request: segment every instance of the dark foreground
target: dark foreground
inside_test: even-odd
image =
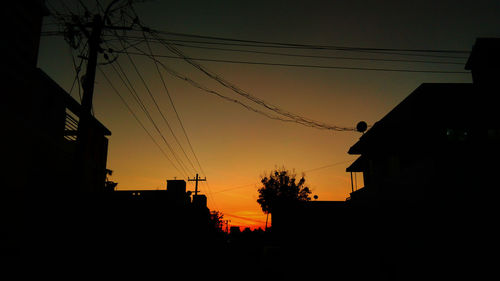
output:
[[[75,199],[69,196],[63,198],[38,200],[34,198],[17,201],[22,203],[8,206],[1,211],[15,212],[14,219],[4,221],[2,232],[2,267],[14,272],[18,276],[88,276],[129,277],[133,275],[145,276],[150,275],[177,280],[179,275],[188,278],[217,277],[231,279],[282,279],[286,277],[305,278],[312,280],[334,279],[341,280],[398,280],[439,278],[445,280],[467,276],[479,280],[488,273],[497,259],[494,254],[497,247],[493,226],[467,212],[461,214],[442,212],[431,215],[395,216],[391,219],[381,220],[375,218],[390,217],[373,210],[366,210],[332,221],[296,229],[284,229],[272,232],[245,232],[229,235],[210,225],[194,210],[180,212],[153,204],[133,204],[101,198]]]

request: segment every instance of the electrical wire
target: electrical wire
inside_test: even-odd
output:
[[[287,46],[300,48],[311,49],[345,50],[377,51],[405,52],[432,53],[447,53],[468,54],[470,51],[462,50],[449,50],[427,49],[412,49],[390,48],[378,48],[360,47],[344,46],[322,45],[317,45],[298,43],[291,43],[277,42],[267,41],[249,40],[233,38],[221,37],[210,36],[184,33],[172,32],[149,29],[152,32],[159,34],[171,35],[185,37],[204,39],[233,42],[250,43],[265,45]]]
[[[189,58],[176,48],[172,46],[167,42],[163,41],[164,46],[169,50],[185,60],[187,62],[210,78],[214,80],[223,86],[231,90],[237,94],[245,98],[278,114],[286,117],[300,124],[305,124],[308,126],[323,129],[338,131],[354,131],[356,128],[350,128],[334,126],[323,123],[289,112],[269,103],[246,92],[235,85],[222,78],[221,76],[213,73],[204,67],[200,64]]]
[[[439,64],[464,65],[464,62],[439,61],[421,60],[397,59],[370,58],[354,57],[334,56],[316,55],[312,55],[296,54],[275,52],[263,51],[244,49],[239,49],[221,48],[215,47],[199,46],[195,45],[175,43],[171,45],[190,48],[194,48],[206,50],[210,50],[232,52],[249,53],[266,55],[279,56],[293,57],[304,58],[325,59],[334,60],[351,60],[370,61],[393,62],[416,63]]]
[[[157,102],[148,86],[139,70],[138,70],[137,66],[129,54],[125,51],[129,60],[133,67],[136,73],[140,79],[142,83],[152,100],[156,107],[156,108],[171,131],[173,135],[173,132],[168,123]],[[166,144],[174,157],[186,174],[188,174],[186,168],[185,164],[181,161],[171,146],[165,138],[163,137]]]
[[[321,51],[351,52],[360,53],[364,53],[387,56],[414,57],[437,58],[456,59],[465,60],[469,56],[447,55],[440,55],[436,53],[411,53],[391,51],[382,51],[370,50],[369,48],[361,49],[351,49],[347,48],[343,49],[315,48],[310,48],[310,50]],[[262,49],[271,49],[304,50],[309,50],[306,48],[301,48],[290,46],[267,45],[230,43],[226,42],[199,41],[195,40],[187,40],[167,38],[162,39],[171,42],[178,42],[177,45],[182,46],[178,43],[186,43],[208,45],[230,46],[237,47],[248,47]],[[62,35],[62,33],[58,31],[47,31],[42,33],[43,36],[51,36]],[[126,38],[131,39],[137,39],[141,37],[131,35],[127,35]],[[423,61],[410,61],[401,59],[401,60],[394,59],[394,61],[409,62],[425,62]],[[198,46],[198,48],[215,49],[205,46]],[[451,64],[455,64],[452,62],[440,62],[438,63]],[[244,51],[259,53],[259,51],[245,50]],[[155,39],[151,39],[151,42],[160,43]],[[382,60],[380,59],[372,58],[368,60]],[[434,63],[430,61],[424,61],[427,63]],[[359,58],[351,58],[354,59],[361,59]],[[228,52],[231,49],[227,49]],[[340,56],[338,59],[342,59]]]
[[[162,83],[162,85],[164,89],[175,112],[178,120],[182,127],[187,140],[190,146],[189,138],[188,138],[184,128],[181,121],[176,109],[175,108],[165,81],[162,75],[161,74],[159,67],[156,61],[153,61],[157,72]],[[174,133],[170,125],[166,119],[164,117],[164,120],[166,123],[175,140],[181,149],[184,155],[188,160],[188,161],[195,172],[197,172],[197,170],[190,159],[177,138]],[[151,46],[147,40],[145,35],[144,34],[145,41],[148,48],[151,54],[152,54]],[[192,150],[193,154],[194,154],[194,151]],[[192,149],[192,145],[191,148]]]
[[[168,97],[172,107],[176,115],[185,137],[187,141],[193,155],[197,163],[200,170],[206,178],[206,175],[193,148],[186,131],[184,126],[174,104],[169,91],[167,87],[164,79],[160,71],[157,60],[153,60],[156,69],[162,82],[162,84]],[[217,209],[211,190],[209,183],[205,181],[205,183],[210,196],[209,197],[213,204]],[[144,33],[144,40],[149,50],[150,55],[154,58],[152,50],[148,40],[147,39]],[[191,161],[177,139],[176,140],[181,148],[185,156],[188,160],[192,166],[195,171],[196,171]]]
[[[465,57],[434,55],[438,54],[464,54],[470,52],[458,50],[408,49],[354,47],[292,43],[249,40],[170,32],[153,30],[142,27],[139,31],[143,33],[144,41],[137,41],[133,47],[141,51],[140,53],[127,52],[128,46],[116,52],[126,54],[154,103],[157,109],[192,168],[196,172],[195,166],[187,154],[161,110],[146,82],[132,59],[130,55],[142,55],[151,58],[155,64],[156,68],[168,97],[194,157],[201,172],[205,174],[192,146],[185,128],[177,111],[159,68],[160,65],[171,75],[183,80],[204,91],[218,96],[226,100],[234,102],[250,110],[272,119],[288,122],[292,122],[311,127],[339,131],[352,131],[356,129],[333,126],[292,113],[252,95],[201,65],[197,61],[289,67],[300,67],[330,69],[359,70],[393,72],[406,72],[452,74],[464,74],[469,72],[378,68],[349,67],[308,64],[294,64],[259,61],[249,61],[227,60],[204,58],[194,58],[186,55],[176,46],[233,52],[240,52],[267,55],[327,59],[337,59],[392,62],[448,64],[461,64],[454,62],[368,58],[362,58],[331,56],[323,56],[270,52],[244,49],[232,49],[180,44],[171,42],[182,42],[206,44],[227,45],[263,48],[283,48],[309,50],[320,50],[341,51],[375,53],[381,55],[422,56],[428,57],[465,58]],[[226,88],[256,105],[261,106],[277,115],[273,115],[237,100],[221,94],[217,91],[211,90],[189,78],[165,66],[156,58],[165,58],[180,59],[186,62]],[[185,174],[187,174],[187,166],[177,156],[157,126],[144,104],[128,79],[129,87],[115,67],[111,64],[115,71],[146,115],[169,148],[173,156]],[[152,136],[99,66],[99,70],[134,117],[175,168],[182,174]],[[154,54],[149,42],[156,42],[166,47],[173,55]],[[159,34],[173,36],[218,41],[192,41],[162,38]],[[136,46],[144,42],[148,45],[149,55]],[[56,12],[54,18],[61,23],[67,16]],[[349,162],[345,161],[309,170],[309,172]],[[48,36],[62,34],[57,31],[47,31],[43,34]],[[144,33],[147,29],[154,38],[146,38]],[[82,2],[78,1],[83,8],[88,12],[87,8]],[[74,69],[77,70],[76,63],[72,56]],[[121,9],[130,4],[126,3],[117,9]],[[73,15],[67,6],[62,2],[63,6]],[[97,0],[98,9],[103,9]],[[124,70],[119,66],[124,76]],[[74,80],[72,87],[76,84]]]
[[[277,56],[323,59],[349,60],[372,61],[393,62],[416,63],[463,65],[463,62],[443,61],[399,59],[394,59],[367,57],[352,57],[338,56],[316,55],[309,55],[293,53],[263,51],[248,49],[243,49],[227,48],[204,46],[202,45],[184,44],[187,43],[206,44],[213,45],[208,43],[213,43],[215,42],[197,41],[191,41],[171,39],[164,39],[170,42],[182,42],[180,43],[170,43],[175,46],[192,48],[230,52],[250,53],[257,54]],[[129,35],[121,38],[134,39],[140,39],[137,37]],[[393,54],[391,53],[378,51],[374,54]],[[159,41],[151,37],[149,41],[159,43]],[[456,59],[466,59],[466,57],[450,57]],[[367,52],[361,50],[358,52]],[[397,53],[397,55],[402,55],[401,53]],[[237,45],[240,46],[247,46],[245,45]],[[449,58],[449,56],[444,56]]]
[[[319,167],[306,170],[302,171],[305,173],[312,172],[339,165],[353,162],[353,160],[346,160],[344,161],[338,162],[331,164]],[[252,183],[250,184],[249,184],[233,187],[228,188],[214,192],[214,194],[221,193],[238,189],[254,186],[259,184],[257,183]]]
[[[142,35],[145,42],[148,48],[150,54],[153,58],[156,70],[159,75],[172,107],[173,108],[187,141],[193,155],[197,163],[200,170],[206,178],[206,174],[203,169],[190,141],[187,133],[179,115],[174,104],[169,91],[164,80],[159,68],[157,60],[153,57],[153,52],[148,39],[144,31],[143,25],[139,22],[138,18],[139,18],[134,9],[131,10],[134,14],[134,21],[142,27],[143,27]],[[204,181],[207,186],[207,189],[210,195],[209,197],[212,202],[216,208],[215,200],[214,202],[210,186],[208,182]],[[194,170],[196,170],[192,164],[184,150],[183,149],[184,154],[191,164]],[[122,39],[116,34],[120,40]]]
[[[303,171],[304,173],[311,172],[327,168],[340,165],[342,164],[349,163],[353,162],[355,160],[347,160],[345,161],[338,162],[331,164],[327,165],[316,168],[311,169]]]
[[[164,156],[172,165],[179,173],[181,173],[180,171],[175,165],[162,148],[143,124],[129,105],[120,93],[116,88],[108,77],[105,73],[99,66],[98,69],[111,87],[116,95],[117,95],[126,107],[130,113],[143,129]]]
[[[83,64],[83,60],[84,59],[80,58],[80,62],[78,66],[77,66],[73,52],[72,48],[68,46],[72,61],[73,67],[75,71],[75,77],[71,86],[69,92],[71,95],[75,85],[76,83],[78,86],[78,94],[80,102],[81,102],[82,99],[81,90],[80,76],[79,76],[82,64]],[[83,53],[79,55],[81,56],[84,54]]]
[[[118,61],[110,65],[117,74],[131,94],[134,99],[143,111],[158,133],[171,152],[173,151],[170,145],[164,136],[156,123],[152,117],[149,111],[140,98],[137,92]],[[188,179],[187,173],[178,162],[180,169],[171,161],[173,165],[184,178]],[[113,65],[116,64],[120,71],[117,70]],[[127,85],[128,82],[128,87]]]
[[[248,110],[262,115],[270,119],[276,120],[284,122],[299,123],[298,121],[279,117],[280,116],[271,115],[268,113],[248,105],[238,100],[224,95],[214,90],[208,88],[188,77],[166,66],[165,64],[149,55],[136,47],[133,47],[140,51],[143,55],[148,56],[152,59],[156,60],[161,67],[168,73],[174,77],[184,81],[201,90],[207,93],[212,94],[225,100],[231,102],[235,103],[243,107]],[[301,124],[305,126],[308,126],[308,124]]]
[[[268,43],[257,43],[264,41],[259,41],[235,39],[231,39],[225,42],[215,41],[199,41],[180,39],[162,38],[171,42],[178,42],[191,43],[215,45],[234,46],[244,47],[267,48],[292,49],[302,50],[331,51],[356,52],[365,53],[370,53],[382,55],[416,56],[419,57],[447,58],[456,59],[466,59],[469,51],[456,50],[408,49],[386,48],[349,47],[343,46],[337,46],[300,44],[279,43],[275,45]],[[163,34],[166,32],[157,31],[156,34]],[[441,55],[441,53],[448,54],[457,54],[455,55]],[[210,36],[205,36],[205,39],[210,39]],[[154,30],[148,29],[149,31],[154,32]],[[460,54],[465,54],[462,56],[457,56]],[[198,39],[203,37],[194,37]],[[241,42],[247,42],[245,43],[239,43]]]
[[[272,62],[254,61],[231,60],[190,57],[182,57],[167,55],[153,54],[153,56],[161,58],[177,59],[186,60],[192,60],[210,62],[238,64],[260,65],[271,66],[289,67],[308,68],[330,69],[345,70],[377,71],[384,72],[397,72],[420,73],[450,74],[469,74],[469,72],[463,71],[453,71],[431,70],[400,69],[382,68],[355,67],[337,66],[326,65],[306,64],[273,63]],[[144,55],[136,52],[129,52],[129,54],[136,55]],[[118,53],[125,53],[122,51],[115,51]],[[348,59],[354,59],[352,58],[345,58]]]

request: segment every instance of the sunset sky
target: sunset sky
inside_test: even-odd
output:
[[[185,179],[185,174],[193,178],[197,172],[208,181],[200,186],[201,192],[207,195],[209,209],[221,211],[232,226],[263,227],[266,218],[257,202],[259,179],[274,168],[283,166],[296,172],[299,177],[304,171],[307,184],[321,200],[345,200],[351,190],[350,177],[344,170],[356,157],[347,154],[348,148],[358,140],[360,132],[341,132],[311,128],[295,123],[272,120],[193,86],[160,70],[203,172],[199,168],[173,110],[153,61],[146,57],[132,55],[133,60],[187,155],[188,160],[173,138],[126,54],[121,53],[117,59],[174,151],[186,167],[186,173],[180,173],[166,158],[134,118],[99,71],[96,78],[94,101],[94,114],[113,134],[109,137],[108,168],[114,171],[112,180],[118,182],[118,189],[150,189],[165,188],[167,179]],[[399,49],[470,50],[477,37],[500,37],[500,1],[311,1],[148,1],[136,4],[135,9],[143,24],[157,30],[218,37],[299,44]],[[342,127],[354,127],[361,120],[373,125],[420,84],[426,82],[471,82],[470,74],[460,73],[431,73],[295,67],[198,61],[204,67],[248,93],[287,111],[325,123]],[[305,50],[211,45],[212,48],[240,49],[305,55],[452,62],[447,64],[295,57],[178,46],[188,57],[223,60],[263,62],[278,64],[301,64],[355,68],[451,71],[462,71],[468,54],[455,54],[458,58],[422,57],[325,50]],[[42,36],[41,40],[38,66],[69,92],[75,75],[70,49],[61,36]],[[243,98],[209,78],[197,69],[178,59],[158,58],[166,65],[202,85],[228,97],[246,102]],[[164,151],[169,154],[169,150],[109,64],[100,66]],[[76,1],[47,1],[51,9],[81,11]],[[173,56],[164,46],[152,42],[153,53]],[[59,30],[50,17],[45,19],[44,31]],[[70,94],[79,101],[78,89],[74,88]],[[183,39],[179,37],[164,35],[166,39]],[[193,182],[188,182],[189,189],[194,190]],[[82,1],[93,7],[94,1]],[[139,47],[147,51],[147,45],[143,43]],[[119,43],[109,40],[116,47]]]

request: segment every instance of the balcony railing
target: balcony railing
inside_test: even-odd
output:
[[[76,141],[77,139],[77,134],[79,119],[78,117],[68,110],[66,110],[65,126],[64,131],[64,138],[69,141]]]

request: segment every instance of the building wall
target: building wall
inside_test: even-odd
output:
[[[40,70],[36,68],[42,20],[47,11],[42,1],[32,0],[30,1],[9,1],[4,4],[5,18],[12,28],[7,28],[7,44],[1,44],[4,58],[0,72],[3,81],[2,90],[6,107],[2,110],[2,121],[7,143],[4,160],[11,176],[4,180],[4,186],[15,193],[24,192],[70,192],[75,183],[86,181],[80,191],[97,191],[104,187],[108,140],[105,136],[111,133],[96,120],[92,120],[90,132],[90,140],[83,157],[83,167],[75,167],[75,157],[76,143],[65,138],[66,114],[70,110],[78,117],[80,105],[56,83]],[[75,170],[84,170],[84,177],[78,176]]]

